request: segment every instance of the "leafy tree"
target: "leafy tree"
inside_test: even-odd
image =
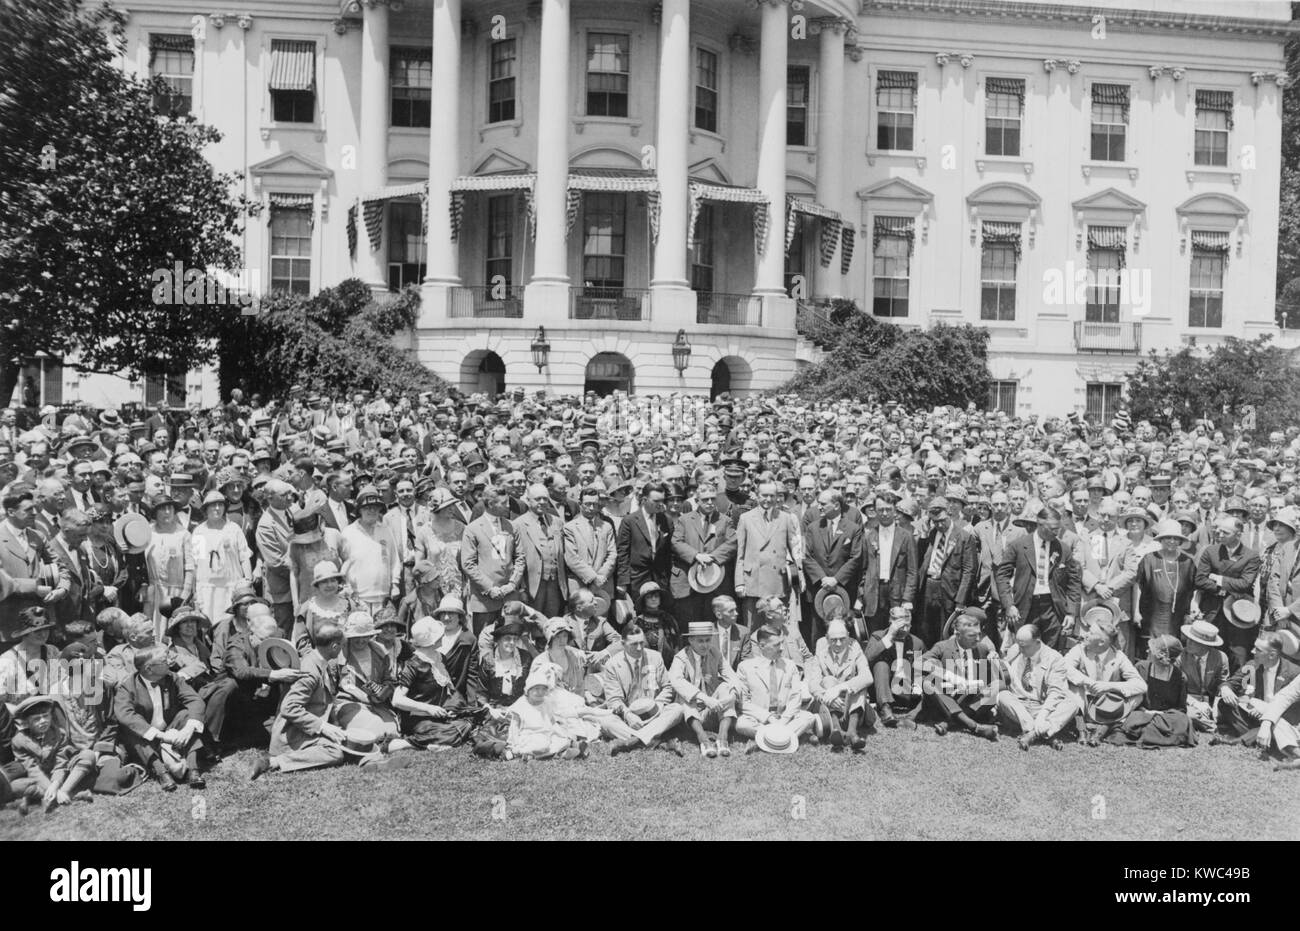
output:
[[[861,399],[895,400],[917,406],[988,404],[990,379],[987,363],[988,330],[979,327],[940,325],[923,330],[901,328],[862,313],[850,302],[840,302],[831,310],[831,321],[838,331],[824,360],[805,369],[779,389],[777,393],[795,393],[821,399],[842,397]]]
[[[1300,327],[1300,83],[1294,80],[1300,73],[1300,40],[1293,38],[1285,46],[1286,71],[1293,79],[1284,91],[1282,105],[1282,165],[1279,198],[1279,234],[1276,291],[1278,302],[1276,311],[1278,322],[1284,326]],[[1300,18],[1300,3],[1292,2],[1292,20]]]
[[[309,297],[279,292],[261,302],[258,316],[226,317],[220,343],[220,381],[223,396],[236,387],[268,397],[284,396],[292,385],[331,394],[392,389],[402,394],[427,390],[445,395],[447,384],[396,346],[392,339],[413,326],[419,314],[419,290],[411,286],[392,299],[375,301],[366,285],[354,278]]]
[[[1146,419],[1159,426],[1168,426],[1175,418],[1185,427],[1204,417],[1228,431],[1243,418],[1247,406],[1254,408],[1256,425],[1250,432],[1256,436],[1295,424],[1300,417],[1300,376],[1295,352],[1270,345],[1271,336],[1265,334],[1253,340],[1229,338],[1208,352],[1199,352],[1189,346],[1159,357],[1153,350],[1148,358],[1141,360],[1128,379],[1129,410],[1135,420]]]
[[[105,5],[94,9],[78,0],[26,0],[0,4],[0,195],[0,323],[0,400],[8,399],[18,372],[14,363],[41,350],[55,357],[76,356],[69,362],[84,371],[140,373],[183,370],[210,361],[221,315],[210,306],[154,303],[155,270],[236,270],[241,262],[238,239],[249,204],[230,195],[238,176],[215,173],[203,150],[221,138],[213,128],[155,113],[154,95],[168,92],[162,78],[144,81],[125,73],[114,60],[124,42],[123,15]]]

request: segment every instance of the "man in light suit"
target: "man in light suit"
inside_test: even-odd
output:
[[[1055,750],[1063,749],[1057,734],[1083,709],[1070,687],[1062,654],[1043,644],[1037,626],[1026,622],[1015,632],[1015,643],[1005,659],[1006,677],[997,696],[997,710],[1000,721],[1019,738],[1019,747],[1026,752],[1034,741],[1048,742]]]
[[[1256,737],[1266,709],[1292,682],[1300,678],[1300,667],[1282,657],[1283,642],[1281,636],[1272,632],[1261,632],[1254,645],[1253,658],[1229,677],[1221,689],[1218,710],[1218,728],[1220,735],[1216,742],[1252,742]],[[1291,704],[1280,717],[1293,727],[1300,726],[1300,705]]]
[[[1081,596],[1080,568],[1057,538],[1060,525],[1060,513],[1032,500],[1017,521],[1030,531],[1008,542],[1002,558],[997,564],[997,582],[1007,629],[1013,633],[1023,623],[1035,623],[1038,627],[1043,643],[1059,651],[1064,630],[1072,630],[1079,608]]]
[[[335,661],[342,649],[344,631],[333,622],[325,622],[316,628],[313,649],[303,657],[299,671],[303,674],[289,686],[279,707],[272,729],[269,750],[255,762],[250,775],[253,780],[269,770],[285,772],[341,765],[346,760],[342,747],[346,737],[344,729],[331,721],[335,697],[339,687],[339,670]]]
[[[402,563],[409,567],[420,557],[420,539],[431,518],[428,510],[416,503],[415,488],[412,479],[404,478],[395,483],[396,502],[384,513],[383,521],[388,527],[397,543]],[[409,591],[409,577],[403,590]]]
[[[799,668],[783,655],[785,633],[765,626],[757,631],[759,654],[742,661],[737,671],[742,698],[742,709],[735,726],[736,735],[753,740],[759,727],[767,723],[781,723],[790,727],[796,739],[812,728],[815,719],[812,713],[803,709],[803,683]]]
[[[14,581],[14,593],[0,602],[0,641],[13,640],[12,634],[21,626],[20,613],[26,607],[43,604],[52,605],[67,596],[71,583],[67,570],[50,554],[45,541],[32,527],[35,516],[34,496],[30,487],[17,486],[4,497],[5,520],[0,523],[0,570]]]
[[[821,517],[804,525],[804,552],[802,567],[807,587],[804,594],[800,628],[806,642],[815,644],[825,630],[815,614],[813,597],[817,591],[838,585],[851,594],[856,590],[862,569],[863,555],[863,531],[860,515],[845,510],[842,492],[832,489],[819,492],[818,501]]]
[[[528,489],[527,500],[530,511],[513,522],[519,547],[525,561],[525,583],[523,588],[528,604],[548,618],[563,615],[568,588],[563,548],[563,517],[557,516],[548,490],[545,485],[535,484]]]
[[[645,632],[632,621],[624,631],[624,649],[607,660],[602,674],[606,710],[610,713],[600,720],[601,730],[615,741],[610,748],[611,756],[642,746],[652,748],[658,745],[663,736],[684,720],[684,708],[672,700],[673,693],[664,661],[659,651],[647,647]],[[675,740],[670,740],[666,747],[681,756]]]
[[[49,551],[68,574],[69,584],[68,596],[51,606],[49,614],[60,632],[69,621],[76,620],[94,621],[92,606],[104,587],[89,565],[84,545],[89,535],[90,517],[83,512],[69,507],[60,517],[60,530],[49,543]]]
[[[779,490],[775,483],[765,482],[758,486],[758,507],[742,514],[737,525],[737,559],[735,592],[741,598],[742,612],[748,626],[755,626],[755,609],[758,601],[767,597],[787,598],[790,587],[790,573],[800,564],[801,538],[796,519],[790,514],[777,508]]]
[[[711,607],[717,626],[717,647],[722,657],[734,670],[744,657],[746,647],[750,640],[750,628],[738,622],[739,610],[734,598],[727,595],[713,597]]]
[[[1224,514],[1216,519],[1214,533],[1217,539],[1202,550],[1196,561],[1196,586],[1200,594],[1200,610],[1205,619],[1216,625],[1235,666],[1246,663],[1254,638],[1254,629],[1236,627],[1227,617],[1228,603],[1238,599],[1253,603],[1256,583],[1261,563],[1260,554],[1248,550],[1242,542],[1243,524],[1238,517]]]
[[[894,496],[881,494],[874,498],[876,525],[865,532],[863,544],[863,567],[859,599],[868,634],[886,631],[890,625],[891,610],[914,601],[917,584],[917,567],[915,542],[910,531],[898,523]]]
[[[288,554],[291,535],[291,526],[288,510],[296,493],[292,486],[282,480],[274,479],[264,485],[267,505],[257,525],[255,540],[264,575],[263,595],[270,603],[278,625],[286,638],[291,635],[293,620],[292,587]]]
[[[483,492],[484,514],[466,525],[461,542],[461,558],[464,574],[470,584],[469,608],[475,636],[481,633],[483,627],[500,619],[502,605],[508,600],[519,600],[517,593],[525,571],[524,554],[517,541],[517,534],[509,519],[505,493],[498,488],[489,487]]]
[[[640,510],[629,514],[620,521],[616,534],[617,550],[617,585],[635,598],[645,583],[654,581],[667,593],[670,587],[672,526],[664,512],[668,488],[661,483],[648,483],[641,489]],[[664,609],[672,611],[672,604],[664,604]]]
[[[689,648],[675,654],[669,673],[669,680],[677,702],[696,737],[703,757],[730,756],[728,740],[730,730],[737,717],[736,705],[741,684],[735,672],[719,651],[717,633],[713,623],[706,621],[692,622],[687,631]],[[716,727],[718,737],[711,747],[705,732],[706,727]]]
[[[580,493],[580,514],[564,525],[562,536],[565,566],[569,575],[583,585],[604,597],[606,605],[611,605],[614,597],[614,575],[617,551],[613,526],[600,515],[601,499],[600,490],[588,487]]]
[[[727,575],[731,575],[737,547],[735,529],[728,516],[719,512],[716,507],[716,487],[705,482],[697,488],[695,509],[683,515],[674,526],[671,539],[673,558],[671,578],[671,593],[675,601],[675,614],[679,625],[685,628],[696,621],[711,621],[710,603],[715,593],[696,593],[689,584],[689,571],[694,564],[714,564],[722,566]],[[719,590],[726,590],[726,577]]]
[[[936,497],[929,502],[930,531],[918,546],[917,570],[920,623],[916,632],[929,648],[943,639],[945,622],[954,612],[964,610],[974,597],[977,567],[978,542],[971,529],[954,526],[953,519],[962,511],[959,504],[950,502],[944,497]]]

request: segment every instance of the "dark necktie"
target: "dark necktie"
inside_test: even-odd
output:
[[[406,536],[408,548],[413,551],[415,548],[415,538],[413,516],[413,509],[409,507],[405,509],[406,515]]]

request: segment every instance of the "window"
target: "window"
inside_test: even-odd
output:
[[[584,212],[583,277],[588,296],[619,296],[624,286],[624,266],[626,211],[626,195],[619,193],[599,193],[587,192],[584,197]],[[599,292],[616,292],[605,295]]]
[[[315,119],[315,43],[310,41],[272,39],[271,75],[269,86],[273,107],[273,119],[277,122],[313,123]]]
[[[512,283],[512,262],[515,195],[497,195],[489,198],[487,204],[488,211],[485,283],[491,288],[501,277],[508,288]]]
[[[1087,296],[1084,319],[1088,322],[1119,323],[1121,288],[1121,275],[1124,264],[1126,245],[1125,229],[1121,227],[1090,227],[1088,229],[1088,253]]]
[[[390,65],[391,105],[390,123],[394,127],[428,128],[431,124],[432,48],[411,48],[395,47],[391,50]]]
[[[144,404],[151,407],[158,405],[164,399],[164,393],[169,406],[181,408],[185,406],[184,374],[152,374],[146,376],[144,390]]]
[[[718,94],[718,56],[713,52],[703,49],[696,49],[695,109],[694,124],[696,129],[717,133]]]
[[[158,113],[174,117],[190,114],[192,106],[193,82],[195,61],[193,39],[190,35],[166,35],[150,34],[150,71],[152,76],[162,78],[166,85],[166,91],[154,94],[154,106]]]
[[[395,201],[389,204],[388,275],[389,289],[395,291],[409,284],[419,284],[425,276],[425,239],[422,228],[423,221],[420,203]]]
[[[711,294],[714,290],[714,230],[715,210],[712,204],[704,203],[700,207],[695,228],[695,237],[691,244],[691,286],[693,290]]]
[[[516,118],[516,81],[515,74],[517,55],[517,44],[515,39],[511,38],[493,42],[490,47],[489,98],[488,123],[512,121]]]
[[[810,68],[806,66],[790,66],[787,70],[787,132],[786,145],[791,146],[808,146],[808,122],[810,91]]]
[[[587,61],[587,99],[586,114],[590,116],[628,117],[629,65],[630,36],[617,34],[589,33],[588,38]]]
[[[1015,246],[1006,243],[992,242],[986,237],[982,247],[981,264],[981,319],[989,321],[1011,321],[1015,320],[1017,253]]]
[[[986,97],[986,154],[994,156],[1020,156],[1021,125],[1025,92],[1024,79],[988,78],[985,85]]]
[[[1228,135],[1233,126],[1233,93],[1228,91],[1197,90],[1196,95],[1194,160],[1195,165],[1227,167]]]
[[[988,407],[989,412],[1002,412],[1011,417],[1016,417],[1016,399],[1018,382],[1013,380],[1006,381],[991,381],[990,386],[990,397]]]
[[[311,248],[312,239],[311,224],[311,209],[296,206],[288,207],[279,207],[272,205],[271,210],[271,290],[303,294],[310,294]]]
[[[1123,85],[1093,84],[1091,91],[1091,158],[1098,161],[1124,161],[1125,155],[1126,133],[1129,111],[1129,88]]]
[[[913,232],[913,222],[910,218],[890,217],[877,217],[874,224],[873,261],[873,315],[887,317],[908,317],[910,277],[910,260]]]
[[[877,74],[876,94],[877,120],[876,148],[883,151],[909,151],[913,150],[916,102],[917,75],[913,72],[881,71]]]
[[[1228,249],[1228,234],[1224,232],[1210,232],[1192,231],[1192,254],[1190,276],[1189,327],[1222,328],[1224,278]]]
[[[1086,403],[1085,418],[1091,423],[1109,423],[1121,408],[1121,385],[1117,384],[1091,382],[1086,384]]]

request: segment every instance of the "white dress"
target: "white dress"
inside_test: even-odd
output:
[[[195,604],[212,622],[224,612],[230,603],[234,584],[251,577],[251,553],[245,537],[238,524],[227,519],[219,529],[211,528],[205,521],[191,530],[191,545],[196,572]]]

